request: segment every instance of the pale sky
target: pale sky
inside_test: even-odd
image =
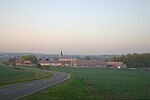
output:
[[[0,52],[35,52],[52,54],[54,53],[58,53],[62,50],[67,54],[119,54],[132,53],[134,52],[139,53],[146,52],[150,52],[150,0],[0,0]]]

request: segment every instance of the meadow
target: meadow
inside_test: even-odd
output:
[[[24,100],[29,100],[34,99],[39,100],[43,98],[46,99],[65,99],[63,100],[70,99],[91,99],[96,100],[103,99],[150,99],[150,72],[148,71],[142,71],[128,70],[108,69],[104,69],[84,68],[52,68],[49,70],[56,70],[68,73],[71,73],[71,79],[64,82],[55,86],[45,89],[22,98]]]
[[[75,69],[75,70],[71,68],[66,68],[64,69],[60,69],[63,71],[78,75],[78,76],[83,78],[89,81],[90,82],[97,88],[99,93],[97,93],[103,97],[101,98],[110,99],[141,99],[145,98],[146,99],[150,99],[150,72],[148,71],[141,71],[127,70],[109,69]]]
[[[16,68],[8,66],[2,65],[0,65],[0,86],[2,85],[6,85],[16,83],[28,81],[39,79],[49,77],[53,74],[46,72],[44,72],[39,70],[26,68],[19,67],[18,69],[18,67]]]

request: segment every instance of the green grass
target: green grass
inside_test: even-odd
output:
[[[26,68],[17,69],[17,70],[13,68],[7,66],[1,65],[0,66],[0,86],[5,85],[16,83],[28,81],[39,79],[43,78],[50,77],[52,74],[48,72],[44,72],[39,70]]]
[[[66,100],[71,99],[94,99],[92,100],[99,99],[150,99],[150,72],[148,71],[139,71],[125,70],[101,69],[94,69],[86,68],[88,69],[82,68],[83,69],[73,68],[62,68],[58,69],[57,67],[57,70],[69,73],[72,73],[72,75],[71,79],[61,84],[43,90],[22,98],[26,100],[27,98],[28,100],[35,99],[39,99],[39,100],[43,98],[46,99],[62,99]]]
[[[62,83],[46,89],[42,90],[38,92],[36,92],[28,96],[21,98],[21,100],[50,100],[57,99],[55,100],[59,99],[64,100],[81,99],[79,100],[87,99],[87,100],[92,98],[96,100],[98,97],[97,98],[93,91],[96,91],[96,89],[94,88],[83,80],[84,79],[78,78],[74,75],[70,77],[72,78]]]
[[[145,98],[146,99],[150,99],[150,72],[139,71],[123,70],[104,69],[74,69],[76,70],[69,68],[65,68],[67,69],[60,69],[63,71],[70,72],[79,75],[79,76],[84,78],[91,82],[99,91],[99,93],[103,98],[108,99],[118,99],[122,98],[127,99],[141,99]]]

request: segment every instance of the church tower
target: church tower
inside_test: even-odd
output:
[[[62,58],[63,54],[63,53],[62,50],[60,55]]]

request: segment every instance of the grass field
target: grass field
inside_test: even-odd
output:
[[[149,98],[150,100],[150,72],[139,71],[125,70],[101,69],[78,69],[74,70],[70,68],[66,69],[60,69],[63,71],[70,72],[75,74],[81,77],[86,79],[92,83],[99,91],[99,94],[104,98],[110,99],[114,98],[114,99],[118,98],[131,99],[138,99]]]
[[[88,69],[66,68],[59,68],[61,69],[57,69],[57,70],[69,73],[72,73],[72,75],[71,79],[67,81],[62,84],[57,85],[53,87],[50,87],[48,88],[32,94],[23,98],[24,100],[28,99],[29,100],[37,99],[39,100],[43,98],[48,99],[62,99],[66,100],[71,99],[94,99],[92,100],[99,99],[97,100],[102,99],[150,99],[150,72],[148,71],[137,71],[129,70],[125,70],[101,69],[92,69],[86,68]]]
[[[2,85],[6,85],[16,83],[28,81],[39,79],[49,77],[51,76],[51,73],[45,72],[39,70],[31,69],[23,68],[19,69],[15,69],[10,67],[7,67],[3,65],[0,65],[0,86]]]
[[[84,83],[86,82],[84,81],[83,80],[78,78],[73,75],[70,79],[64,82],[49,88],[34,93],[24,97],[19,100],[63,100],[61,99],[66,100],[78,99],[82,100],[91,99],[89,100],[93,99],[96,100],[96,99],[98,100],[97,95],[94,94],[96,89],[92,86],[88,86],[88,83]]]

